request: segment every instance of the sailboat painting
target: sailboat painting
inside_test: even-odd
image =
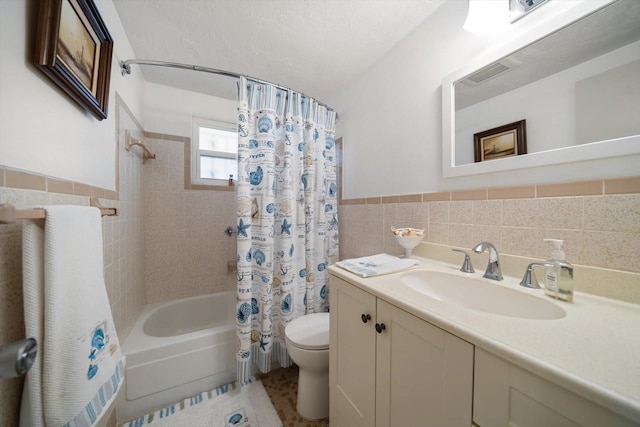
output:
[[[475,150],[475,162],[481,162],[483,161],[526,154],[526,119],[474,134]]]
[[[96,61],[100,58],[95,54],[99,51],[96,47],[95,36],[90,33],[91,27],[83,22],[83,16],[78,14],[77,10],[77,5],[73,5],[71,1],[62,1],[61,10],[60,29],[58,35],[58,46],[57,53],[60,59],[68,68],[85,86],[91,93],[95,95],[95,78]]]
[[[39,0],[38,22],[35,43],[35,65],[76,102],[100,121],[107,117],[113,45],[113,41],[105,25],[93,0]]]

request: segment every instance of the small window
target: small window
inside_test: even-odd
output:
[[[192,183],[208,185],[228,185],[230,176],[235,180],[237,176],[237,131],[234,124],[200,119],[193,119],[192,149],[191,154]]]

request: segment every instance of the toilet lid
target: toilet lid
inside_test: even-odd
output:
[[[328,349],[329,345],[329,313],[314,313],[299,317],[288,324],[285,329],[285,336],[292,344],[299,348],[311,350]]]

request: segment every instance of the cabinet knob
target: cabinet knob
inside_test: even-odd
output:
[[[370,319],[371,321],[371,315],[369,314],[362,314],[361,317],[363,323],[367,323]]]
[[[375,326],[375,328],[378,333],[382,333],[386,328],[386,325],[383,323],[379,323],[381,324],[376,323]]]

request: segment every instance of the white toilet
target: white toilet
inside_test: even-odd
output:
[[[300,416],[309,420],[317,420],[329,417],[329,313],[315,313],[302,316],[289,323],[285,329],[286,345],[290,358],[299,366],[299,374],[297,398],[297,411]]]

